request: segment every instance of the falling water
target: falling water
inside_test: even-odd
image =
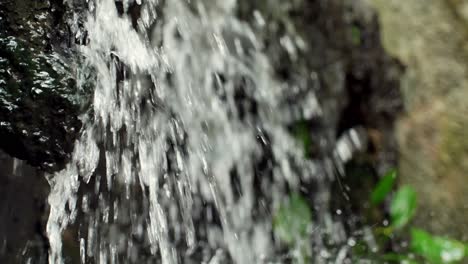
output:
[[[49,263],[63,263],[67,240],[78,241],[81,263],[254,263],[281,262],[281,250],[272,235],[272,214],[291,191],[299,190],[302,182],[314,182],[316,186],[317,222],[321,229],[333,228],[333,235],[342,240],[339,224],[332,222],[327,210],[328,194],[326,179],[332,174],[329,163],[304,159],[301,146],[286,129],[296,115],[307,119],[322,112],[312,91],[292,111],[284,107],[284,100],[297,88],[281,85],[274,79],[269,59],[262,51],[262,39],[257,39],[250,25],[234,16],[235,0],[192,1],[188,0],[124,0],[118,3],[111,0],[94,0],[87,3],[87,10],[74,15],[84,20],[84,28],[77,31],[77,38],[84,40],[79,49],[82,59],[75,77],[82,88],[93,82],[94,93],[89,111],[82,116],[83,128],[67,168],[49,178],[52,189],[49,197],[50,209],[47,231],[50,243]],[[321,233],[311,226],[314,251],[327,256]],[[341,147],[340,155],[349,155],[349,149]],[[284,47],[295,52],[287,40]],[[261,14],[256,13],[258,24],[262,23]]]

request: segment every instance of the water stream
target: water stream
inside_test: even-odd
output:
[[[272,215],[290,192],[297,191],[307,182],[314,186],[314,224],[310,225],[311,247],[316,264],[337,259],[324,244],[324,232],[339,242],[346,239],[340,223],[332,221],[328,208],[330,194],[328,184],[336,169],[333,159],[317,161],[304,159],[303,149],[300,143],[292,137],[287,128],[297,117],[306,118],[321,114],[322,110],[312,90],[305,94],[307,99],[296,103],[291,110],[284,101],[299,89],[283,85],[275,80],[268,57],[262,51],[262,39],[258,39],[251,26],[235,17],[236,0],[145,0],[115,2],[111,0],[89,0],[85,11],[76,12],[76,16],[84,21],[84,28],[77,31],[84,43],[78,47],[82,61],[76,71],[77,83],[83,87],[92,81],[95,88],[90,110],[82,116],[83,128],[67,168],[49,177],[51,192],[49,197],[50,211],[47,230],[50,246],[49,263],[66,263],[68,253],[74,250],[69,241],[79,241],[80,263],[283,263],[284,251],[272,235]],[[351,154],[351,145],[360,145],[354,131],[337,148],[338,157],[345,161]],[[284,41],[284,47],[294,53],[291,43]],[[257,22],[261,27],[263,17],[257,12]]]

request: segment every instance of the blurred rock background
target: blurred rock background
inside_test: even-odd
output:
[[[382,41],[387,51],[401,60],[407,67],[401,83],[406,112],[399,122],[397,136],[400,149],[400,184],[410,184],[417,190],[419,206],[414,225],[427,229],[436,234],[449,236],[468,241],[468,58],[468,1],[460,0],[366,0],[378,10],[382,31]]]

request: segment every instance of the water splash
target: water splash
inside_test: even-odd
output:
[[[91,109],[83,118],[84,125],[80,139],[76,143],[72,158],[66,169],[50,177],[52,190],[49,199],[51,209],[47,228],[50,244],[49,263],[63,263],[62,250],[65,240],[63,232],[72,232],[78,237],[81,263],[93,260],[97,263],[139,263],[143,261],[161,263],[260,263],[279,260],[279,247],[272,238],[271,215],[290,190],[299,189],[301,181],[319,181],[317,194],[323,205],[323,223],[336,227],[326,212],[327,194],[324,177],[327,165],[303,159],[302,149],[286,130],[292,118],[282,110],[283,101],[294,89],[277,83],[272,76],[269,60],[262,52],[262,44],[248,24],[238,20],[234,14],[235,0],[187,1],[179,0],[161,1],[101,0],[89,1],[82,36],[87,36],[86,44],[80,47],[84,62],[79,70],[78,83],[84,85],[83,76],[95,75],[95,88]],[[307,105],[296,105],[300,116],[319,114],[321,109],[311,93]],[[321,235],[316,233],[315,245],[321,248]],[[257,20],[263,21],[257,11]],[[340,153],[348,152],[342,147]]]

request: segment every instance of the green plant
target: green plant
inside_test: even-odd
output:
[[[375,238],[385,238],[376,240],[380,243],[376,250],[370,250],[364,240],[357,241],[354,252],[355,261],[359,262],[361,258],[373,261],[372,263],[400,263],[405,264],[428,263],[435,264],[460,263],[468,258],[468,245],[460,241],[434,235],[410,225],[411,221],[416,212],[417,204],[417,195],[414,189],[409,185],[403,186],[392,193],[398,173],[393,169],[381,179],[371,193],[370,200],[374,210],[391,195],[389,210],[390,219],[389,226],[383,227],[377,227],[373,229]],[[280,205],[273,217],[273,231],[276,238],[291,250],[294,263],[310,263],[311,255],[309,246],[311,242],[307,231],[312,223],[312,213],[307,201],[298,193],[293,192],[284,203]],[[400,247],[396,250],[388,245],[405,241],[409,238],[409,247]]]
[[[398,190],[395,195],[391,203],[390,210],[391,222],[393,228],[398,229],[403,228],[407,224],[408,224],[411,219],[414,215],[416,208],[416,193],[412,187],[408,186],[404,186]]]
[[[419,263],[414,259],[408,256],[417,256],[429,263],[435,264],[454,263],[460,263],[468,254],[468,246],[462,242],[448,238],[434,236],[420,229],[408,226],[416,211],[417,203],[417,196],[415,190],[410,186],[406,185],[398,189],[394,194],[390,204],[390,228],[376,228],[374,231],[391,239],[397,240],[407,236],[409,230],[410,246],[407,252],[382,252],[380,257],[376,257],[381,261],[387,262],[408,263]],[[371,201],[374,206],[379,204],[390,194],[396,178],[396,171],[390,171],[378,182],[371,195]]]
[[[434,236],[424,231],[419,229],[413,228],[411,231],[411,250],[415,253],[423,257],[432,263],[436,264],[449,263],[456,263],[462,261],[466,257],[468,252],[467,245],[463,244],[462,242],[446,238]]]
[[[371,201],[373,205],[377,205],[384,201],[384,200],[390,192],[391,192],[395,182],[397,173],[396,174],[396,170],[391,170],[382,178],[376,186],[371,195]]]

